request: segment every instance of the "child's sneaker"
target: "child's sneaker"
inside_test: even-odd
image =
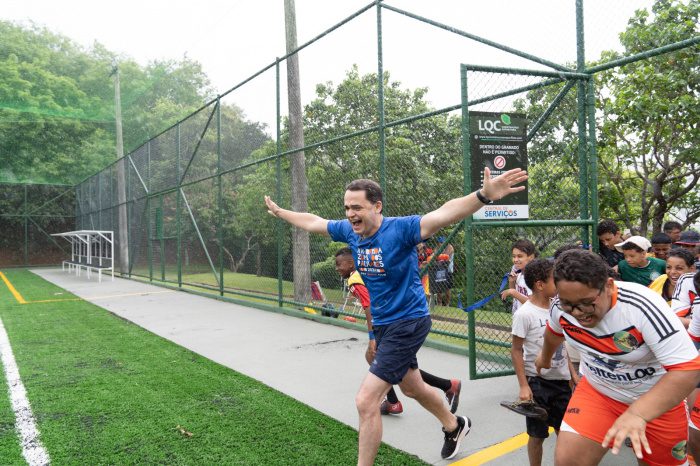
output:
[[[451,379],[451,387],[445,392],[445,396],[450,407],[450,412],[454,414],[458,408],[459,402],[459,398],[461,390],[461,381],[456,379]]]
[[[396,415],[400,414],[404,411],[400,400],[395,403],[390,403],[386,398],[380,406],[380,413],[383,415],[387,415],[391,414]]]
[[[445,437],[444,444],[441,453],[442,459],[450,459],[456,456],[463,438],[469,433],[471,426],[471,422],[469,418],[461,416],[457,416],[457,420],[458,426],[453,432],[446,432],[443,430]]]

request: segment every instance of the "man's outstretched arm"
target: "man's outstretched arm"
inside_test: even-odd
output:
[[[296,227],[303,229],[311,233],[329,235],[327,230],[328,220],[313,214],[304,212],[296,212],[280,208],[275,202],[271,200],[269,196],[265,196],[264,200],[268,209],[268,213],[285,221]]]
[[[447,226],[458,222],[471,215],[484,206],[475,193],[470,193],[469,195],[450,200],[437,209],[424,215],[421,219],[420,225],[421,229],[421,237],[425,239],[432,236],[441,229]],[[482,196],[492,201],[498,200],[510,194],[524,190],[526,186],[514,186],[527,180],[528,176],[526,171],[519,169],[510,170],[491,180],[489,167],[484,169],[484,183],[482,188],[480,189]]]

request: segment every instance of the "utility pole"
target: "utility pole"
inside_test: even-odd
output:
[[[124,157],[120,92],[120,74],[118,64],[115,63],[111,74],[115,77],[114,81],[115,91],[115,114],[116,132],[117,180],[118,214],[118,236],[119,270],[122,275],[128,274],[129,268],[128,241],[128,222],[126,198],[126,180],[125,173],[126,169]]]
[[[289,148],[304,148],[304,140],[300,88],[298,53],[287,58],[288,109],[289,115]],[[309,301],[311,281],[309,234],[305,231],[293,226],[293,263],[294,297],[295,301],[305,303]],[[305,168],[305,155],[303,150],[291,154],[291,209],[298,212],[306,212],[308,208],[308,186]],[[294,0],[284,0],[286,40],[286,50],[288,55],[297,48],[296,17]]]

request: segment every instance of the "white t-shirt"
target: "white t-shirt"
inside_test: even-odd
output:
[[[613,399],[629,404],[648,391],[669,370],[681,369],[690,370],[700,370],[700,358],[691,340],[680,321],[660,295],[639,284],[616,281],[612,307],[595,328],[583,328],[575,318],[560,309],[557,298],[552,303],[547,329],[565,337],[570,344],[580,351],[581,359],[580,371],[597,391]]]
[[[512,334],[524,339],[523,345],[525,373],[528,376],[538,376],[535,366],[535,360],[542,348],[547,320],[549,313],[548,309],[542,308],[526,301],[513,316],[512,325]],[[563,344],[557,349],[552,360],[552,367],[541,371],[540,377],[550,380],[570,380],[566,349]]]
[[[521,271],[517,273],[515,285],[515,291],[516,291],[528,297],[533,293],[526,284],[524,277],[524,273]],[[523,304],[515,298],[513,298],[512,311],[514,314]]]

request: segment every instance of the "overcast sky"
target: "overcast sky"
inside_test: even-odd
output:
[[[179,59],[186,56],[201,63],[217,92],[222,93],[285,53],[283,0],[202,0],[198,2],[173,0],[123,0],[109,3],[92,0],[4,0],[0,12],[2,19],[26,23],[31,20],[86,46],[99,42],[111,50],[132,58],[142,64],[159,59]],[[574,0],[434,0],[387,0],[389,4],[506,45],[561,63],[576,61]],[[468,63],[537,68],[543,67],[383,9],[384,68],[406,87],[429,87],[428,100],[437,108],[460,103],[459,63]],[[372,8],[351,22],[301,53],[302,101],[307,102],[314,97],[314,85],[326,81],[339,82],[354,63],[362,73],[376,72],[376,10]],[[619,49],[618,35],[636,9],[649,6],[652,0],[584,0],[585,12],[586,59],[595,60],[603,49]],[[300,45],[367,4],[368,0],[296,0],[298,39]],[[243,108],[248,118],[273,125],[275,112],[274,71],[270,71],[230,96],[230,100]],[[502,80],[482,84],[501,90],[512,84]]]

